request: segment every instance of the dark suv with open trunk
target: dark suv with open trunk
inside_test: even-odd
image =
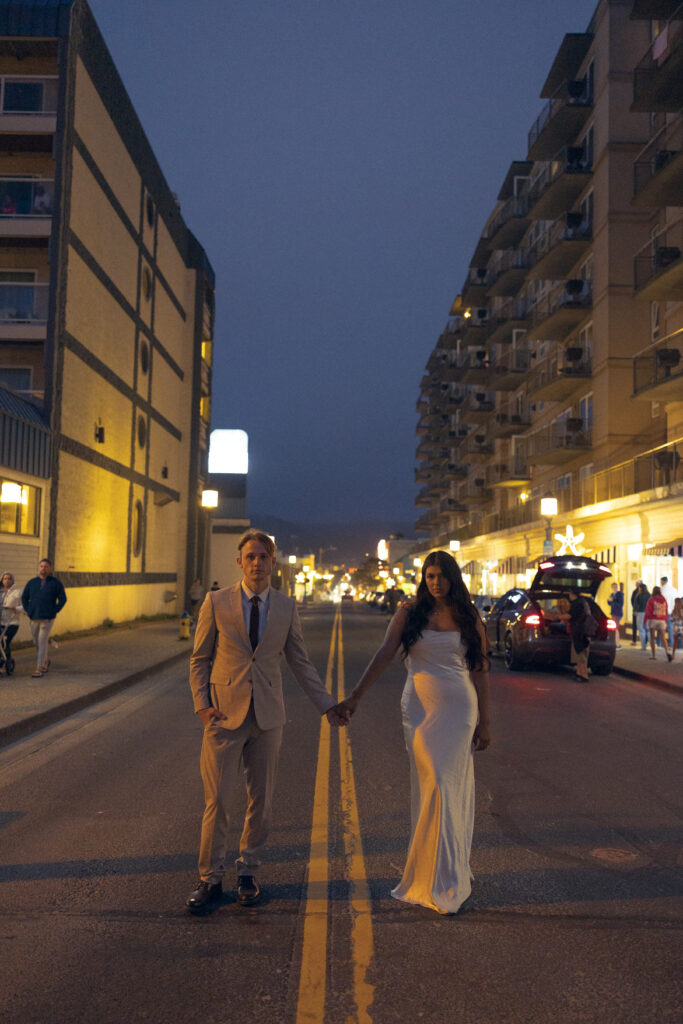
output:
[[[616,623],[601,610],[595,601],[599,585],[612,574],[607,567],[592,559],[581,556],[551,556],[540,563],[536,575],[528,589],[514,588],[498,599],[484,616],[492,652],[503,655],[507,668],[514,669],[541,663],[569,664],[571,644],[565,617],[569,606],[568,591],[575,587],[586,600],[596,624],[596,631],[590,642],[589,666],[595,674],[606,675],[612,671],[616,649]]]

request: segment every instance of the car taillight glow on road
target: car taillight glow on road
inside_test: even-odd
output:
[[[541,615],[536,613],[535,613],[525,615],[524,620],[523,619],[525,625],[535,627],[540,626],[542,621]]]
[[[617,629],[617,625],[615,621],[611,618],[607,618],[606,621],[606,625],[608,630],[615,630]]]

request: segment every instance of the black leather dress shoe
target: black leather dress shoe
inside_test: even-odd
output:
[[[211,908],[220,900],[222,893],[222,885],[220,882],[216,883],[211,883],[200,880],[196,888],[190,895],[186,901],[186,905],[187,909],[194,913],[201,912]]]
[[[261,894],[260,887],[253,876],[243,875],[238,877],[237,897],[239,905],[247,906],[254,905],[259,901]]]

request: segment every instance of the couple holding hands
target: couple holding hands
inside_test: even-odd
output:
[[[441,551],[431,552],[425,560],[416,599],[400,607],[390,622],[384,640],[349,697],[337,705],[325,688],[306,651],[295,601],[269,586],[275,563],[275,547],[270,536],[251,529],[240,540],[238,563],[244,578],[237,585],[207,594],[199,613],[189,676],[195,711],[205,725],[200,763],[205,799],[199,854],[199,882],[185,903],[192,914],[212,910],[221,899],[231,805],[243,779],[249,799],[237,859],[237,900],[243,907],[257,904],[261,895],[256,873],[271,825],[273,791],[285,717],[280,660],[283,653],[299,685],[332,726],[346,726],[364,693],[381,676],[401,648],[408,674],[401,701],[404,732],[410,761],[412,830],[404,877],[391,894],[394,898],[445,913],[456,913],[471,891],[470,854],[474,815],[474,784],[472,752],[489,746],[487,641],[485,631],[453,557]]]

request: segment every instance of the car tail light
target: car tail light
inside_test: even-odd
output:
[[[525,614],[523,621],[525,625],[535,627],[541,626],[542,622],[542,616],[538,613],[531,613],[526,615]]]
[[[611,618],[607,618],[606,621],[606,626],[608,630],[615,630],[617,629],[617,625],[615,621]]]
[[[548,569],[553,568],[555,567],[555,563],[550,561],[546,561],[548,562],[544,562],[539,565],[539,569],[544,570]]]

